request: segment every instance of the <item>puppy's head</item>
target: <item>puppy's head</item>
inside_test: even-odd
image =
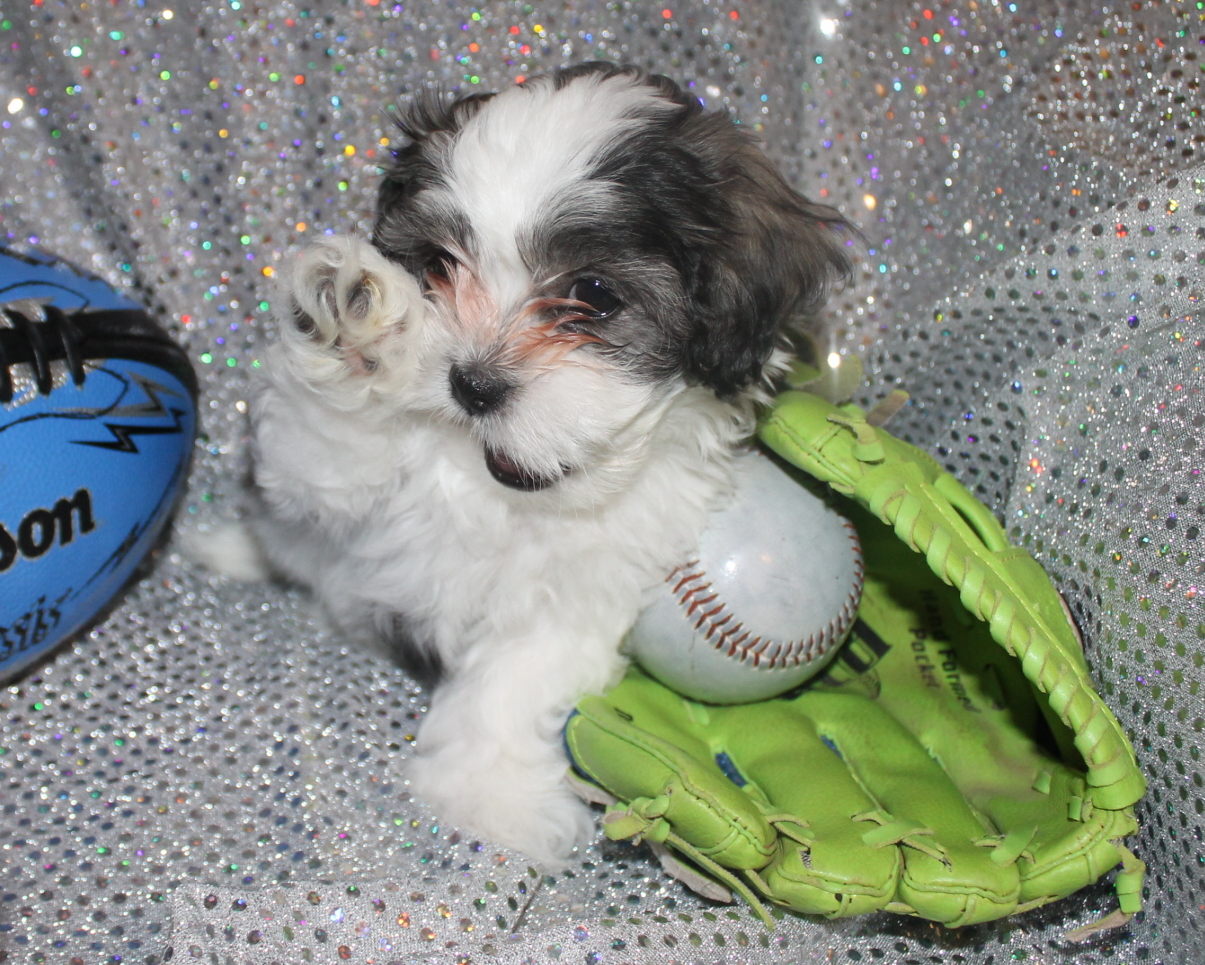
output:
[[[721,400],[735,400],[755,386],[788,322],[823,299],[829,282],[848,271],[843,222],[834,210],[805,200],[788,186],[743,131],[724,114],[709,113],[668,79],[608,64],[588,64],[540,76],[497,94],[419,101],[399,123],[406,138],[380,188],[373,241],[381,251],[424,279],[433,307],[422,388],[427,403],[469,429],[496,480],[519,489],[543,489],[572,476],[589,476],[597,485],[639,462],[651,430],[672,399],[688,386],[703,386]]]

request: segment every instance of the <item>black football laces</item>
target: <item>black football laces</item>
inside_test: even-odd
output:
[[[0,313],[11,327],[0,327],[0,404],[11,402],[14,393],[13,366],[24,362],[31,368],[36,388],[40,394],[48,394],[53,388],[52,361],[63,359],[74,385],[83,384],[85,374],[79,346],[80,335],[71,317],[56,306],[47,304],[40,306],[41,318],[36,320],[15,304],[0,305]]]

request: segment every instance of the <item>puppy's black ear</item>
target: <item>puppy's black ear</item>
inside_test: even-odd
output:
[[[809,201],[790,187],[749,136],[719,113],[695,114],[682,128],[711,181],[701,193],[711,206],[714,227],[700,247],[687,283],[696,322],[686,348],[685,369],[688,376],[714,389],[721,396],[731,395],[761,378],[763,366],[789,326],[822,304],[832,283],[852,274],[847,242],[855,233],[835,209]]]
[[[440,91],[424,91],[417,95],[405,111],[396,113],[393,118],[404,139],[402,145],[392,152],[392,163],[385,167],[378,191],[376,212],[378,223],[384,214],[396,208],[418,190],[437,181],[438,142],[452,137],[494,93],[475,93],[452,98]]]

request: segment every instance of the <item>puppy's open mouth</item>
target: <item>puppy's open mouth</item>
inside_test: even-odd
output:
[[[520,465],[504,453],[488,448],[485,451],[486,464],[493,478],[504,485],[521,491],[532,492],[544,489],[554,484],[566,475],[569,470],[564,466],[556,475],[543,475],[535,473],[529,469]]]

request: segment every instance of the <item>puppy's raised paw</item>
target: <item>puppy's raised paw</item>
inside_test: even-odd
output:
[[[417,283],[404,269],[388,261],[368,242],[352,236],[334,236],[321,239],[299,252],[286,279],[283,311],[279,319],[282,337],[292,365],[304,379],[319,386],[347,381],[347,388],[360,396],[368,386],[353,384],[365,378],[383,390],[406,375],[408,357],[427,308]]]

